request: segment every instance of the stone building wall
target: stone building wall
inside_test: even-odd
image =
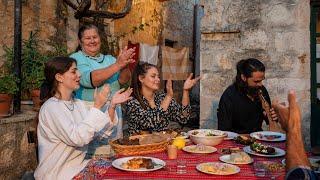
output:
[[[0,180],[6,180],[21,179],[22,175],[27,171],[34,171],[37,165],[36,148],[34,143],[28,143],[27,131],[35,131],[35,122],[36,112],[32,111],[31,106],[25,106],[21,108],[24,112],[23,114],[17,115],[7,118],[0,119]]]
[[[65,21],[63,14],[65,12],[60,0],[30,0],[22,2],[22,38],[27,39],[31,31],[38,31],[42,51],[47,51],[52,49],[48,42],[55,42],[64,43],[66,42],[65,35],[66,30]],[[3,46],[5,45],[9,47],[13,47],[14,35],[14,0],[9,0],[5,1],[0,1],[0,24],[2,24],[0,28],[0,62],[3,62],[5,60],[3,56],[4,54]]]
[[[217,128],[217,109],[220,97],[225,89],[233,82],[236,74],[236,64],[240,59],[252,57],[260,59],[266,66],[266,79],[264,83],[269,92],[271,99],[278,98],[282,101],[286,100],[288,90],[292,88],[296,90],[299,103],[302,109],[304,138],[309,146],[310,134],[310,34],[309,28],[310,16],[310,8],[309,1],[305,0],[272,0],[268,1],[260,0],[202,0],[200,3],[204,5],[204,16],[201,23],[201,45],[200,70],[204,77],[201,81],[200,89],[201,125],[203,127]]]
[[[175,42],[174,47],[190,47],[190,57],[192,57],[193,35],[193,16],[194,12],[193,8],[197,0],[173,0],[161,2],[158,0],[135,0],[132,9],[128,15],[121,19],[114,20],[111,31],[115,35],[126,33],[125,37],[120,39],[120,47],[126,46],[128,41],[146,43],[152,45],[164,45],[166,38]],[[177,101],[181,101],[182,93],[183,81],[174,81],[173,84],[174,96]],[[149,23],[151,26],[145,26],[144,30],[138,31],[135,33],[130,33],[131,29],[145,23]],[[161,67],[161,62],[159,64]]]

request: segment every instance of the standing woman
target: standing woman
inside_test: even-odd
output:
[[[132,99],[126,103],[126,115],[128,122],[128,129],[130,134],[136,134],[142,131],[150,131],[148,132],[166,130],[168,127],[170,121],[176,121],[182,124],[186,124],[189,119],[191,107],[190,106],[189,92],[196,83],[200,78],[200,77],[191,80],[192,74],[188,77],[184,84],[183,89],[182,106],[176,102],[173,98],[172,81],[168,79],[166,87],[167,93],[156,92],[160,89],[160,83],[159,72],[156,66],[148,63],[144,63],[137,66],[133,76],[133,99]]]
[[[42,95],[46,100],[42,106],[39,113],[39,122],[37,132],[38,140],[39,162],[38,166],[35,172],[35,179],[70,179],[82,170],[87,164],[89,160],[85,160],[87,145],[92,139],[95,132],[107,127],[110,132],[114,126],[118,122],[114,115],[115,111],[115,106],[130,99],[131,89],[121,93],[121,91],[116,92],[111,100],[110,107],[106,113],[102,112],[101,109],[105,104],[110,91],[109,86],[104,86],[99,93],[97,90],[94,94],[94,106],[88,110],[83,102],[80,100],[73,98],[73,92],[79,88],[80,74],[77,69],[75,60],[68,57],[57,57],[48,61],[45,66],[45,82],[42,87]]]
[[[79,44],[78,51],[72,54],[71,57],[76,59],[78,68],[81,74],[80,84],[80,88],[76,92],[76,98],[86,101],[86,104],[90,107],[92,107],[93,98],[93,94],[96,88],[101,89],[104,84],[109,84],[111,91],[112,95],[120,89],[120,85],[127,83],[131,78],[131,73],[127,65],[135,61],[131,58],[135,55],[134,53],[134,49],[128,49],[126,48],[122,50],[117,58],[116,58],[111,55],[104,55],[100,53],[101,47],[101,41],[98,28],[90,23],[89,25],[85,25],[79,28],[78,36],[78,40]],[[116,108],[119,124],[122,125],[122,118],[121,107]],[[111,137],[118,137],[122,136],[122,126],[117,126],[120,128],[113,132],[115,133]]]

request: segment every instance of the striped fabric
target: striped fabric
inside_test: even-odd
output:
[[[165,80],[169,79],[171,74],[172,80],[185,80],[192,71],[192,63],[189,59],[189,48],[186,47],[177,49],[164,46],[162,46],[162,72],[163,80]]]

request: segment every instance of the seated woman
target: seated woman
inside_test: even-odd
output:
[[[167,93],[163,93],[157,92],[160,87],[160,82],[159,73],[156,66],[151,64],[145,63],[137,66],[132,78],[133,94],[134,98],[126,103],[126,114],[129,134],[138,134],[142,131],[161,131],[167,129],[170,121],[176,121],[182,124],[186,124],[189,118],[190,110],[191,108],[189,104],[189,92],[196,83],[200,78],[190,79],[192,78],[192,74],[188,77],[184,84],[183,89],[182,106],[177,103],[173,98],[172,81],[168,79],[166,87]]]
[[[117,91],[111,100],[111,104],[106,114],[100,110],[105,104],[110,92],[109,86],[105,85],[100,92],[94,91],[94,104],[92,108],[88,110],[82,101],[73,98],[73,92],[79,88],[80,74],[77,69],[75,60],[68,57],[57,57],[48,61],[45,66],[45,82],[42,87],[42,96],[47,99],[40,109],[39,116],[39,122],[37,131],[39,156],[39,163],[34,175],[36,179],[71,179],[85,167],[89,160],[84,159],[88,143],[92,140],[94,133],[106,127],[111,131],[114,124],[117,124],[117,119],[114,119],[115,113],[115,108],[117,104],[122,103],[130,99],[130,95],[133,89],[129,89],[125,92]]]

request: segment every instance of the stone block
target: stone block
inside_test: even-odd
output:
[[[274,46],[276,50],[276,51],[281,52],[292,51],[296,51],[297,53],[301,53],[305,52],[309,50],[309,47],[305,45],[308,44],[310,40],[308,35],[307,37],[304,30],[297,30],[299,31],[291,32],[276,32],[275,35],[275,41],[274,39],[275,44]]]
[[[258,30],[246,31],[241,34],[242,47],[245,49],[267,49],[268,43],[269,43],[268,38],[268,36],[266,32],[260,29]]]
[[[264,25],[272,27],[283,27],[288,26],[294,24],[294,17],[291,10],[288,9],[288,5],[287,7],[284,3],[278,3],[275,5],[272,4],[272,2],[270,2],[263,11],[262,22],[263,20]]]

